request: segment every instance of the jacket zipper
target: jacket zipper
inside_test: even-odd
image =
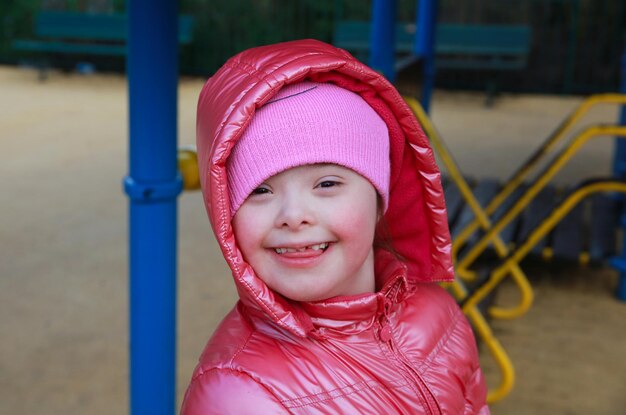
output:
[[[394,343],[390,324],[386,316],[383,316],[383,320],[379,323],[381,327],[379,333],[380,340],[387,345],[390,351],[402,364],[407,374],[414,380],[417,387],[426,402],[429,413],[434,414],[441,414],[441,411],[434,396],[417,371],[413,368],[411,364],[396,347]]]

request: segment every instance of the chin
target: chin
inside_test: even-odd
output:
[[[315,294],[307,293],[305,294],[301,292],[297,293],[293,293],[293,295],[290,293],[284,293],[279,293],[289,299],[293,301],[302,302],[313,302],[322,301],[327,299],[333,297],[333,295],[323,294]]]
[[[319,287],[314,287],[318,289],[312,289],[309,287],[303,287],[296,289],[293,288],[284,290],[280,289],[280,287],[269,287],[274,291],[287,298],[293,301],[302,302],[315,302],[325,300],[333,297],[338,295],[329,291],[323,291],[319,290]]]

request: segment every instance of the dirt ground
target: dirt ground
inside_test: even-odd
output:
[[[120,414],[128,412],[128,336],[127,201],[120,182],[127,172],[127,84],[123,76],[52,73],[45,83],[38,82],[34,70],[0,66],[0,181],[2,214],[0,225],[0,414]],[[611,269],[534,264],[524,265],[534,284],[536,302],[528,314],[514,321],[492,321],[494,331],[510,355],[517,371],[516,387],[506,399],[492,406],[493,414],[626,414],[626,305],[613,299],[617,275]],[[485,108],[483,94],[436,92],[432,107],[434,121],[464,172],[473,177],[506,178],[583,98],[577,97],[545,96],[501,96],[493,108]],[[213,238],[199,192],[182,194],[179,203],[178,352],[178,400],[179,404],[198,356],[209,335],[236,299],[228,271]],[[610,173],[613,139],[596,138],[556,179],[561,184]],[[203,80],[182,79],[179,92],[179,143],[193,144],[196,100]],[[618,114],[614,107],[599,107],[583,120],[613,122]],[[488,355],[483,353],[483,365],[490,384],[498,384],[498,374]],[[514,288],[506,283],[497,300],[501,305],[515,302]]]

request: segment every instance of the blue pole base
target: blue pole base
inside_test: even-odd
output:
[[[614,268],[619,271],[619,277],[616,292],[616,297],[620,300],[626,302],[626,260],[621,257],[615,257],[610,260],[610,265]]]
[[[616,294],[618,299],[626,302],[626,273],[620,273],[620,277],[618,281],[618,285]]]

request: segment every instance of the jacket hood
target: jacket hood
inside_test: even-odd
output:
[[[224,256],[231,269],[241,301],[248,307],[263,313],[280,326],[299,336],[305,336],[312,328],[311,322],[301,305],[288,300],[269,289],[246,262],[237,246],[232,228],[226,162],[232,149],[254,115],[256,110],[273,97],[284,85],[307,80],[315,82],[330,82],[360,95],[385,121],[389,129],[391,170],[389,205],[385,214],[386,228],[385,232],[397,253],[403,258],[407,269],[407,279],[417,282],[450,281],[454,275],[450,253],[451,245],[440,174],[426,136],[409,108],[394,87],[382,76],[358,61],[347,52],[317,40],[301,40],[249,49],[231,58],[205,84],[200,94],[197,115],[197,150],[201,184],[209,219]]]

